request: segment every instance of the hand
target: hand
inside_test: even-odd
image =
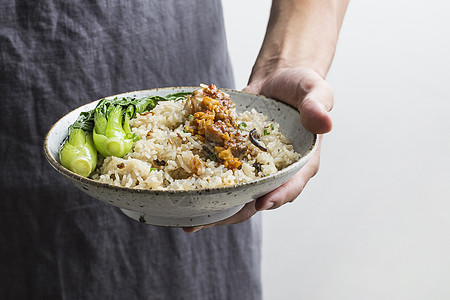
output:
[[[244,90],[251,93],[260,94],[286,102],[299,110],[301,121],[304,127],[314,133],[319,134],[319,142],[317,150],[314,155],[303,168],[288,181],[280,187],[256,200],[248,203],[236,214],[222,221],[204,226],[182,228],[186,232],[194,232],[204,228],[208,228],[213,226],[239,223],[247,220],[259,211],[278,208],[287,203],[294,201],[300,194],[309,180],[318,172],[320,160],[320,150],[322,134],[329,132],[332,128],[332,123],[329,112],[332,108],[334,102],[334,98],[332,90],[329,84],[316,72],[308,68],[297,67],[291,68],[281,69],[263,79],[253,79]]]

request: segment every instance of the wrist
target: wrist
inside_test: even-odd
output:
[[[280,56],[267,58],[263,57],[259,57],[252,69],[249,81],[249,83],[257,81],[264,81],[276,74],[284,71],[290,69],[308,69],[320,75],[324,79],[328,70],[328,63],[316,60],[311,57],[304,57],[296,59],[293,59],[293,56],[284,57],[283,55],[278,55]]]
[[[319,0],[274,0],[264,41],[252,71],[250,81],[259,80],[270,76],[274,71],[287,68],[303,67],[314,70],[324,79],[333,59],[340,28],[348,0],[323,1]]]

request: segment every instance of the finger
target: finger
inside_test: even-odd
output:
[[[261,88],[260,90],[260,86],[263,84],[261,83],[254,83],[250,85],[249,85],[242,89],[242,91],[249,93],[256,94],[260,94]]]
[[[222,225],[237,224],[245,221],[251,218],[257,211],[255,207],[255,200],[244,205],[244,206],[239,212],[228,218],[218,222],[206,225],[191,227],[184,227],[182,228],[184,232],[189,233],[197,232],[197,231],[215,226]]]
[[[297,173],[290,179],[285,183],[278,188],[271,192],[263,196],[256,201],[255,205],[255,209],[259,211],[270,209],[276,209],[289,202],[292,202],[300,195],[307,183],[318,171],[320,163],[320,143],[322,136],[319,136],[319,146],[314,155],[306,165]]]
[[[203,229],[209,228],[214,226],[216,224],[210,224],[206,225],[190,227],[182,227],[182,230],[187,233],[193,233],[199,231]]]
[[[244,205],[244,206],[239,212],[232,216],[228,218],[216,223],[216,225],[220,225],[235,224],[241,223],[251,218],[257,211],[255,207],[255,204],[256,200],[254,200],[250,202]]]

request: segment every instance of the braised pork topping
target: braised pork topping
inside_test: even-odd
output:
[[[228,169],[236,169],[241,166],[241,162],[239,158],[245,155],[248,150],[245,146],[246,137],[238,127],[235,120],[236,118],[235,104],[231,101],[229,95],[219,90],[214,84],[207,86],[202,84],[202,89],[197,90],[187,97],[185,107],[191,119],[190,125],[185,129],[194,135],[204,139],[208,142],[214,145],[215,157],[219,159]],[[208,148],[207,155],[211,156],[212,149]]]

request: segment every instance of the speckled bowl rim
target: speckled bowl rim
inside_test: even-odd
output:
[[[164,87],[125,92],[110,96],[103,97],[99,99],[83,105],[69,112],[55,122],[45,136],[43,146],[45,155],[50,164],[59,172],[66,177],[74,179],[83,184],[93,185],[99,188],[106,188],[116,190],[127,191],[133,193],[142,193],[152,195],[176,195],[180,194],[185,195],[202,193],[215,194],[223,193],[253,185],[269,182],[275,178],[287,173],[308,161],[312,157],[318,146],[318,138],[317,134],[312,134],[314,135],[312,144],[308,151],[297,161],[285,168],[271,175],[246,182],[226,186],[211,188],[187,190],[161,190],[143,189],[122,187],[100,182],[86,177],[81,176],[65,168],[57,161],[53,158],[49,151],[48,144],[48,139],[50,134],[56,125],[69,114],[75,110],[89,105],[102,99],[117,97],[127,94],[166,90],[185,90],[197,89],[200,87],[183,86],[178,87]],[[219,89],[225,92],[230,92],[244,94],[258,97],[259,98],[265,98],[271,101],[275,101],[297,111],[297,109],[290,105],[281,101],[260,95],[232,89],[221,88]]]

